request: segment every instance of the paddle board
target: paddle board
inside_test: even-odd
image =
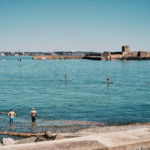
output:
[[[70,81],[72,80],[68,80],[62,79],[59,81],[66,81],[64,82]]]
[[[114,84],[114,82],[101,82],[103,83],[110,84]]]

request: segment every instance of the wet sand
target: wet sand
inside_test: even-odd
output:
[[[139,123],[119,125],[107,125],[102,123],[90,122],[86,122],[76,121],[76,125],[70,126],[62,126],[57,129],[57,127],[56,126],[54,131],[54,127],[50,126],[46,126],[46,128],[47,130],[52,132],[56,134],[59,133],[59,134],[72,137],[73,136],[83,136],[95,134],[99,134],[115,132],[126,131],[130,130],[146,128],[150,128],[150,123]],[[19,137],[26,138],[34,136],[42,136],[44,133],[45,132],[31,133],[11,132],[6,132],[0,131],[1,135],[0,135],[2,139],[3,135],[2,133],[6,133],[5,134],[4,138],[5,136],[13,138],[13,134],[14,135],[14,139],[18,139],[17,136]],[[68,121],[68,124],[72,123],[72,121]],[[29,135],[30,136],[25,136],[25,135]]]
[[[135,123],[133,124],[117,125],[111,125],[103,126],[103,127],[101,126],[93,127],[85,129],[80,130],[76,132],[76,134],[81,135],[86,135],[97,134],[95,133],[99,134],[106,133],[116,132],[125,131],[137,129],[148,128],[150,128],[150,123]]]
[[[35,150],[40,147],[45,150],[50,149],[60,149],[66,149],[70,150],[72,147],[76,150],[77,149],[95,149],[111,149],[116,148],[116,150],[120,150],[120,148],[122,148],[126,149],[130,146],[130,149],[135,149],[143,147],[150,148],[150,142],[149,140],[150,136],[149,131],[150,133],[150,123],[134,123],[136,124],[120,125],[112,125],[102,126],[92,127],[80,130],[74,133],[61,133],[62,136],[68,137],[68,139],[66,139],[46,141],[36,143],[30,140],[34,138],[32,137],[28,139],[22,141],[25,141],[21,144],[22,140],[16,140],[16,141],[15,145],[7,146],[0,146],[0,149],[4,149],[7,150],[14,148],[12,149],[19,150],[20,148],[25,149],[35,149]]]

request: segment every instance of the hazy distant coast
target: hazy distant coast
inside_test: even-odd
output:
[[[25,56],[32,56],[34,60],[43,59],[82,59],[99,60],[150,60],[150,52],[144,51],[135,51],[131,50],[130,52],[130,46],[128,45],[124,46],[122,46],[122,51],[118,51],[114,52],[105,51],[101,53],[102,52],[95,52],[89,51],[91,52],[83,51],[64,51],[46,52],[20,52],[22,51],[16,52],[0,52],[0,56],[4,57],[7,56],[16,56],[20,57]]]

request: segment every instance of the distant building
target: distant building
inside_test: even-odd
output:
[[[85,56],[101,56],[101,53],[99,52],[84,52]]]
[[[130,46],[128,45],[124,46],[122,46],[122,53],[125,54],[129,53],[130,51]]]
[[[109,52],[104,52],[101,54],[101,58],[104,59],[111,59],[110,56],[111,58],[111,53]]]
[[[78,52],[68,51],[57,51],[59,52],[54,52],[54,54],[59,55],[64,55],[71,56],[84,55],[84,52],[76,51]]]
[[[3,56],[5,56],[5,53],[1,53],[0,55]]]
[[[150,57],[150,52],[139,51],[137,54],[137,56],[142,57]]]

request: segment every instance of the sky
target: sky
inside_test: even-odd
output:
[[[150,0],[0,0],[0,51],[41,51],[45,52],[64,51],[93,51],[97,52],[110,51],[121,51],[121,47],[125,45],[130,45],[131,51],[150,51]]]

